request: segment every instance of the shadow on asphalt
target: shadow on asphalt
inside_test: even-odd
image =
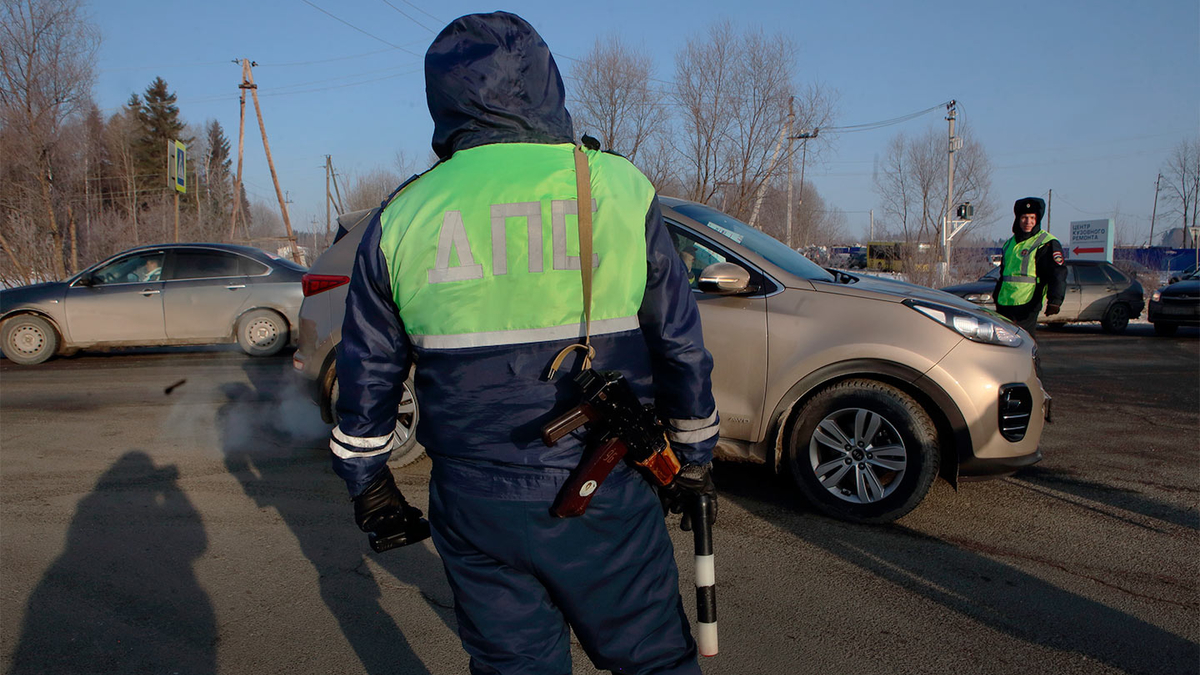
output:
[[[1030,484],[1054,489],[1130,512],[1194,530],[1200,530],[1200,512],[1183,509],[1148,498],[1134,490],[1120,488],[1079,478],[1070,472],[1035,466],[1023,470],[1011,478],[1012,482]]]
[[[218,410],[217,421],[227,468],[258,506],[274,509],[288,526],[317,574],[322,598],[360,660],[367,674],[399,673],[425,674],[429,672],[383,603],[381,586],[389,586],[389,593],[401,592],[393,581],[376,579],[366,561],[368,556],[398,582],[418,591],[433,611],[454,634],[452,594],[444,576],[442,563],[426,542],[378,554],[370,552],[366,536],[354,526],[352,508],[343,482],[329,469],[328,426],[323,424],[315,407],[292,387],[286,371],[249,360],[244,367],[252,385],[236,382],[221,386],[229,401]]]
[[[207,548],[207,539],[200,516],[178,485],[178,472],[174,465],[156,467],[147,453],[132,449],[116,461],[98,480],[92,492],[80,501],[67,533],[66,546],[30,596],[20,639],[12,659],[10,675],[32,675],[92,673],[172,673],[206,675],[216,673],[216,621],[212,604],[198,583],[193,564]]]
[[[735,501],[752,515],[766,520],[804,542],[832,554],[893,585],[937,603],[963,617],[1029,643],[1080,654],[1134,675],[1193,672],[1200,657],[1200,645],[1161,629],[1138,618],[1073,593],[984,555],[998,552],[932,537],[899,524],[872,526],[850,524],[815,515],[781,480],[763,481],[761,466],[722,465],[716,476],[721,498]],[[1173,598],[1158,601],[1177,603]]]

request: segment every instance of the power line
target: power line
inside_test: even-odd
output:
[[[197,62],[181,64],[167,65],[130,66],[115,68],[103,68],[98,70],[99,73],[110,73],[127,71],[146,70],[160,70],[202,67],[223,66],[228,63],[224,61],[216,62]]]
[[[414,56],[420,57],[422,56],[405,48],[390,42],[368,32],[346,21],[311,2],[310,0],[301,0],[301,1],[343,24],[361,33],[393,48],[407,53]]]
[[[823,127],[823,130],[836,132],[847,133],[875,130],[902,123],[916,118],[938,109],[943,108],[949,104],[948,101],[925,109],[890,119],[880,121],[854,125]]]
[[[419,26],[432,33],[436,33],[436,31],[430,28],[397,7],[387,0],[381,0],[382,2],[390,7],[403,16]]]
[[[399,73],[346,84],[328,86],[303,90],[277,92],[265,91],[260,95],[264,97],[273,96],[281,96],[320,92],[357,86],[405,76],[418,72],[421,68],[419,67],[403,72]]]
[[[440,18],[431,14],[420,7],[414,4],[408,0],[401,0],[406,4],[436,21],[443,25],[447,23],[447,22]]]
[[[259,67],[286,67],[295,66],[314,65],[358,58],[375,55],[395,50],[388,48],[358,54],[315,60],[290,62],[276,63],[259,63]]]

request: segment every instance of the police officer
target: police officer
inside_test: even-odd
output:
[[[622,156],[588,150],[595,252],[590,261],[580,260],[572,122],[564,104],[564,86],[551,52],[534,29],[517,15],[499,12],[460,17],[439,33],[425,56],[427,99],[435,127],[432,146],[441,161],[394,192],[363,235],[350,285],[338,358],[340,423],[333,431],[334,470],[347,481],[359,526],[371,532],[419,514],[401,498],[385,462],[397,442],[395,413],[409,366],[414,363],[421,420],[417,434],[432,460],[429,524],[454,594],[459,631],[473,673],[563,673],[571,671],[570,628],[598,668],[630,673],[699,673],[695,648],[678,589],[678,574],[661,509],[698,493],[715,495],[708,467],[719,428],[710,382],[712,359],[703,345],[698,311],[650,182]],[[653,401],[684,466],[677,481],[684,488],[662,505],[648,481],[621,463],[595,493],[585,515],[555,520],[548,509],[583,451],[582,430],[549,448],[540,439],[540,427],[577,404],[579,394],[569,376],[547,381],[544,375],[554,356],[584,334],[581,270],[588,263],[594,270],[590,323],[596,370],[620,370],[643,401]]]
[[[1036,324],[1045,298],[1045,316],[1053,316],[1059,312],[1065,296],[1066,267],[1061,245],[1055,236],[1041,230],[1041,220],[1045,211],[1045,203],[1041,198],[1027,197],[1014,203],[1013,237],[1004,243],[1000,275],[993,294],[998,312],[1027,331],[1036,339]]]

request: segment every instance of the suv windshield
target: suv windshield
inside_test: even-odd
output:
[[[791,274],[804,279],[834,282],[833,276],[827,271],[777,240],[762,232],[724,213],[703,205],[687,202],[669,204],[670,208],[692,219],[729,238]]]

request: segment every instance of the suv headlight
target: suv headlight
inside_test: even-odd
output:
[[[980,313],[967,311],[949,306],[920,300],[905,299],[904,304],[973,341],[1010,347],[1019,347],[1023,342],[1021,336],[1008,324],[991,318]]]
[[[1161,299],[1161,289],[1154,291],[1152,295],[1152,302],[1159,302]]]

